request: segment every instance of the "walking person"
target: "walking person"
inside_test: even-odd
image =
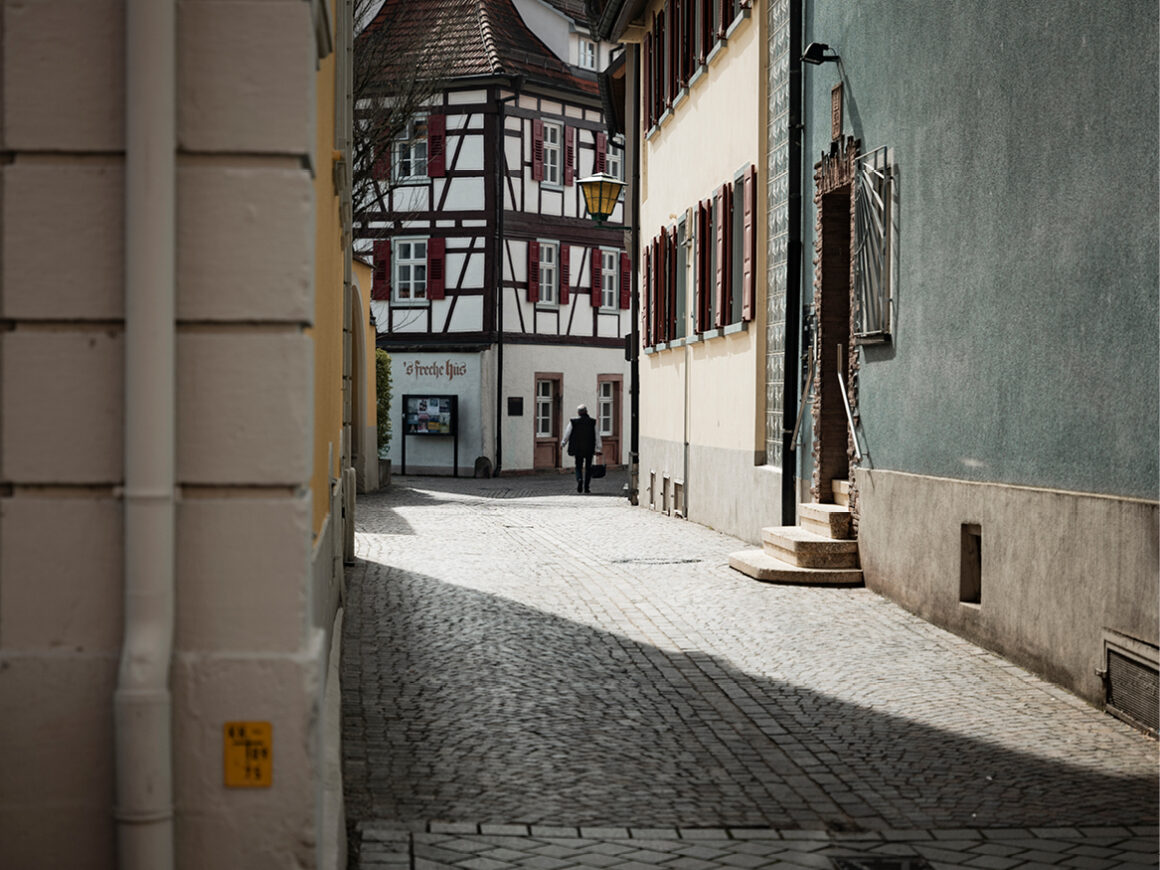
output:
[[[575,465],[577,484],[577,492],[590,492],[591,467],[594,453],[602,453],[602,442],[594,419],[589,416],[587,406],[581,403],[577,408],[577,416],[570,420],[563,436],[562,445],[567,447],[567,453],[575,458]]]

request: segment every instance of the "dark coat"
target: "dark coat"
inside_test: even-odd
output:
[[[595,453],[596,439],[595,419],[590,416],[579,416],[571,419],[571,432],[569,438],[569,455],[590,457]]]

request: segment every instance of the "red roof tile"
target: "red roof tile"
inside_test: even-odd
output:
[[[510,0],[388,0],[361,35],[355,51],[364,50],[370,39],[386,39],[379,49],[383,55],[382,81],[387,85],[419,67],[419,78],[445,80],[488,75],[522,75],[528,79],[582,94],[597,95],[598,87],[594,80],[578,76],[529,30]]]

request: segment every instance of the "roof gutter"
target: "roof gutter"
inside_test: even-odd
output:
[[[616,42],[622,42],[622,38],[632,25],[641,18],[647,5],[647,0],[610,0],[603,8],[598,15],[592,15],[593,25],[601,39]],[[590,1],[589,5],[592,10],[596,3]]]

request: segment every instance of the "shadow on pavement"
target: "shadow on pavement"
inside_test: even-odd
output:
[[[1093,767],[1116,768],[1100,737],[1074,727],[1063,741],[1037,756],[837,699],[799,685],[750,675],[709,654],[661,649],[439,579],[368,563],[349,590],[343,650],[345,785],[349,823],[367,819],[463,821],[512,824],[810,828],[837,831],[925,828],[982,828],[1048,825],[1155,824],[1158,810],[1156,765],[1112,774]],[[965,704],[946,718],[968,729],[972,712]],[[922,686],[906,685],[899,692],[921,695]]]

